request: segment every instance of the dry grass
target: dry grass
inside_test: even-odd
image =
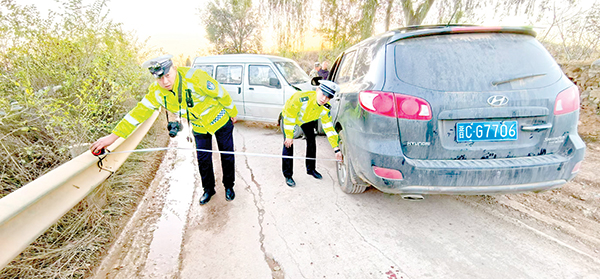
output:
[[[0,278],[82,278],[90,276],[95,267],[105,254],[123,226],[133,213],[140,199],[153,178],[165,153],[164,151],[149,153],[132,153],[129,158],[119,171],[93,191],[91,195],[82,201],[39,237],[23,252],[12,262],[0,272]],[[162,147],[167,145],[168,136],[164,129],[166,122],[162,113],[160,118],[151,129],[138,148]]]

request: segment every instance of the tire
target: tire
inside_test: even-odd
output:
[[[344,156],[343,162],[337,162],[337,171],[338,183],[342,191],[349,194],[358,194],[362,193],[366,190],[369,185],[365,182],[358,176],[354,170],[350,157],[348,155],[348,151],[344,143],[344,135],[343,131],[340,131],[340,137],[339,144],[341,151]]]
[[[304,134],[301,128],[297,125],[296,125],[294,129],[294,139],[301,138]],[[282,133],[284,132],[283,125],[283,117],[281,116],[280,115],[279,122],[280,129]]]
[[[322,126],[321,121],[319,118],[317,125],[316,134],[319,135],[324,135],[326,134],[323,129]]]

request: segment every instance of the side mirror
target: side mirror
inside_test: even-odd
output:
[[[320,84],[320,82],[318,81],[322,80],[322,77],[318,76],[317,77],[313,77],[311,80],[311,85],[315,86],[319,86]]]
[[[281,87],[280,81],[276,78],[270,78],[269,81],[269,85],[272,87],[276,87],[274,88],[280,89]]]

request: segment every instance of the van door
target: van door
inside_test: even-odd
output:
[[[240,117],[244,119],[246,115],[244,103],[244,94],[242,94],[242,89],[243,65],[239,64],[231,65],[217,65],[216,69],[215,78],[230,95],[233,101],[237,108]]]
[[[272,66],[268,64],[249,64],[247,71],[247,81],[244,85],[244,103],[247,116],[252,119],[257,120],[273,122],[277,122],[285,101],[284,98],[284,91],[282,83]]]
[[[337,121],[337,119],[338,113],[340,109],[339,106],[341,99],[341,92],[337,92],[339,93],[335,94],[334,98],[330,100],[331,109],[330,110],[330,116],[334,124],[334,126]],[[331,67],[330,73],[328,77],[330,81],[336,81],[336,76],[339,72],[339,67],[343,56],[340,56],[334,63]]]

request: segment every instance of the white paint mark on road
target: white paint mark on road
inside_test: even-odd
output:
[[[196,159],[194,151],[189,151],[177,150],[176,157],[171,166],[172,168],[159,183],[169,189],[166,195],[161,217],[156,225],[156,229],[153,234],[153,238],[148,256],[146,261],[144,273],[144,278],[172,278],[177,275],[179,268],[179,258],[184,229],[186,224],[187,216],[191,204],[196,182],[196,178],[197,168],[195,162]],[[187,142],[186,137],[188,133],[186,126],[174,140],[178,147],[189,148],[194,148],[194,143]]]

